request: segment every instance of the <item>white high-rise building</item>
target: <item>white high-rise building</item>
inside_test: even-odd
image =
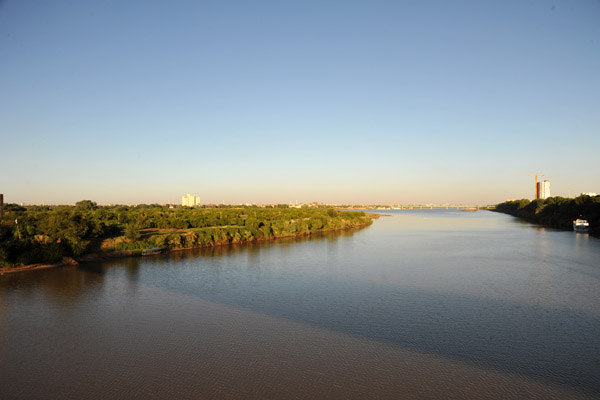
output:
[[[186,196],[182,196],[182,206],[187,206],[191,207],[196,206],[200,206],[201,204],[199,195],[198,197],[194,195],[188,194]]]
[[[537,190],[538,198],[541,199],[546,199],[550,197],[551,197],[550,186],[550,181],[546,180],[542,181],[544,182],[538,182],[537,185],[538,185]]]

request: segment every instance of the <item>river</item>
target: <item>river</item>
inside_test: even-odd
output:
[[[155,256],[83,264],[79,266],[0,275],[0,399],[128,399],[132,398],[267,399],[464,399],[583,399],[600,398],[600,240],[587,235],[541,228],[500,213],[427,210],[392,210],[365,229],[263,243],[176,252]]]

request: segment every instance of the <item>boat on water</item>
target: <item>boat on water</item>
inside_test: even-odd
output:
[[[144,249],[142,250],[142,254],[143,256],[159,254],[163,251],[162,250],[161,248],[150,248],[148,249]]]
[[[573,230],[576,232],[585,233],[589,232],[590,229],[589,224],[587,220],[579,219],[577,219],[573,221]]]
[[[470,208],[466,208],[460,209],[460,211],[469,212],[475,212],[479,210],[475,207],[468,207]]]

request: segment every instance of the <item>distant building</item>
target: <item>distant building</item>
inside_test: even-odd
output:
[[[201,205],[200,199],[201,198],[194,195],[188,194],[186,196],[182,196],[182,206],[186,206],[190,207],[199,206]]]
[[[550,186],[550,181],[546,180],[542,181],[544,182],[539,182],[538,181],[536,190],[537,198],[540,199],[546,199],[550,197],[551,197]]]
[[[587,196],[594,197],[598,195],[597,193],[593,192],[588,192],[586,193],[581,193],[581,195],[585,195]]]

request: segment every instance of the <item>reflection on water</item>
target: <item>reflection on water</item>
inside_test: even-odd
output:
[[[538,228],[492,212],[463,213],[452,210],[407,210],[390,212],[366,229],[304,238],[175,252],[146,258],[133,258],[60,269],[11,274],[0,277],[0,368],[7,379],[0,381],[0,398],[129,398],[133,397],[268,398],[592,398],[600,396],[600,300],[597,295],[600,284],[600,243],[595,237]]]

